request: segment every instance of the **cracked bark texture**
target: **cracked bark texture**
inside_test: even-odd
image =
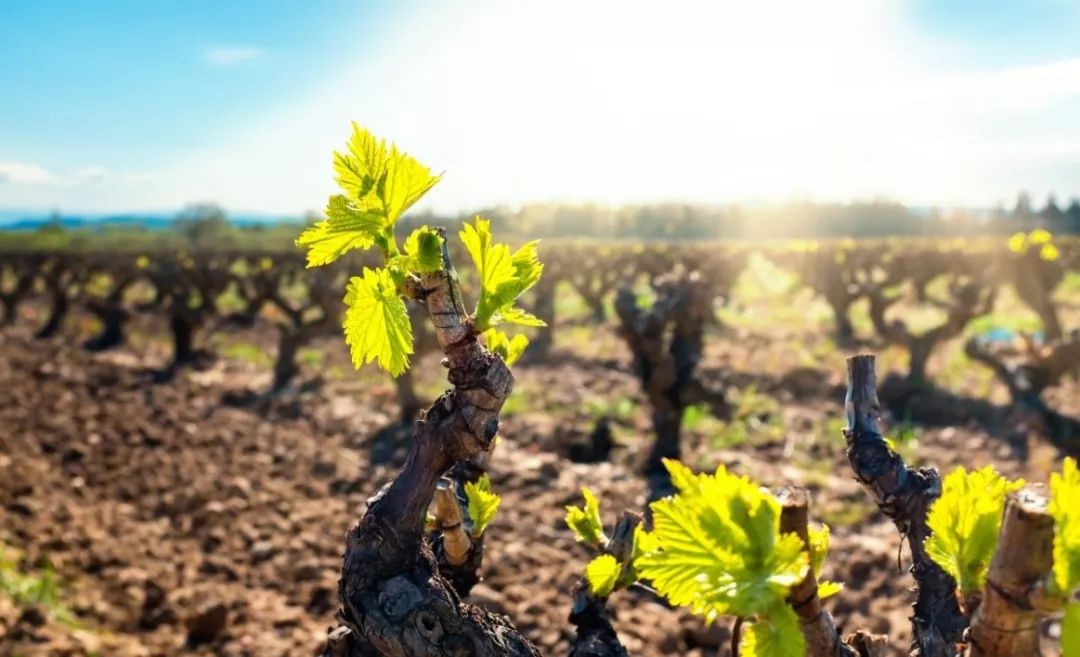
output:
[[[452,389],[442,395],[419,419],[406,463],[396,478],[372,498],[359,523],[348,532],[339,592],[342,608],[340,616],[357,642],[370,646],[377,654],[390,656],[499,655],[538,655],[535,649],[507,619],[463,602],[451,584],[440,574],[438,565],[424,534],[424,519],[439,477],[454,464],[490,450],[498,430],[498,412],[513,386],[513,376],[503,361],[482,347],[464,308],[452,265],[444,246],[444,272],[423,275],[409,292],[424,304],[446,358]]]
[[[969,621],[961,611],[955,594],[956,582],[929,558],[922,544],[931,533],[926,523],[927,509],[941,495],[941,477],[934,468],[911,468],[886,444],[878,427],[879,409],[873,355],[858,355],[848,359],[849,385],[846,400],[848,427],[845,432],[848,458],[856,477],[871,494],[882,512],[892,520],[909,545],[912,561],[911,571],[917,585],[917,597],[912,618],[913,638],[910,655],[922,657],[954,657]]]
[[[1044,578],[1050,576],[1053,559],[1054,522],[1047,509],[1049,501],[1043,486],[1028,486],[1009,495],[1006,505],[997,549],[989,568],[981,602],[972,619],[970,634],[970,657],[1028,657],[1039,654],[1041,627],[1046,612],[1037,599]]]

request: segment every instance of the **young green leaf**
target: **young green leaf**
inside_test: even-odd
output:
[[[640,556],[635,563],[639,577],[652,581],[654,587],[673,604],[687,606],[710,622],[720,615],[728,613],[746,617],[763,613],[783,603],[788,590],[805,576],[809,566],[809,558],[798,535],[779,533],[780,506],[776,499],[746,478],[729,474],[722,465],[712,474],[695,474],[679,462],[665,461],[678,494],[652,503],[654,529],[651,534],[659,548]]]
[[[812,527],[808,528],[809,548],[811,567],[815,577],[819,579],[818,586],[818,598],[823,599],[834,595],[843,589],[843,585],[837,582],[829,581],[819,581],[829,548],[830,540],[830,528],[823,524],[819,527]]]
[[[844,587],[842,583],[828,580],[818,582],[817,595],[819,599],[823,600],[836,594],[843,590]]]
[[[502,358],[507,365],[513,365],[523,354],[528,346],[529,340],[524,334],[518,334],[511,338],[498,329],[491,328],[481,333],[485,344],[488,349]]]
[[[1053,585],[1059,595],[1068,597],[1080,584],[1080,472],[1074,459],[1065,458],[1062,473],[1052,473],[1050,480],[1050,489],[1051,497],[1048,510],[1055,523],[1055,534],[1053,550]]]
[[[1075,657],[1080,654],[1080,602],[1071,601],[1065,605],[1064,613],[1061,626],[1061,653],[1063,657]]]
[[[474,224],[465,224],[459,235],[477,269],[481,287],[474,319],[481,331],[503,322],[535,326],[545,326],[543,322],[529,313],[513,305],[517,298],[535,284],[540,278],[543,268],[537,257],[537,242],[529,242],[512,254],[507,244],[493,244],[489,220],[477,217]]]
[[[440,177],[431,173],[429,169],[407,154],[399,151],[393,143],[388,147],[385,141],[377,138],[369,131],[354,122],[352,135],[347,145],[347,153],[334,152],[334,166],[339,186],[345,191],[348,198],[362,210],[377,212],[382,218],[384,226],[391,227],[407,210],[439,181]]]
[[[606,597],[613,592],[622,570],[622,566],[612,555],[604,554],[595,558],[587,564],[585,575],[591,594],[598,597]]]
[[[599,547],[605,545],[608,539],[604,534],[600,513],[598,500],[587,487],[583,487],[582,492],[585,502],[583,507],[566,506],[567,514],[565,520],[567,525],[575,534],[577,541]]]
[[[482,475],[478,481],[465,483],[465,492],[468,503],[468,513],[472,523],[472,529],[471,533],[473,538],[480,538],[495,515],[501,502],[501,497],[493,492],[490,480],[487,475]]]
[[[400,217],[440,179],[413,158],[378,139],[368,131],[353,123],[353,134],[347,145],[347,153],[334,152],[334,167],[339,185],[345,193],[330,197],[326,210],[326,219],[311,226],[296,240],[298,246],[308,247],[308,267],[329,264],[353,249],[365,249],[377,244],[388,259],[398,253],[393,228]]]
[[[404,250],[407,257],[407,270],[419,273],[428,273],[441,271],[443,267],[442,249],[444,240],[437,231],[427,226],[423,226],[414,230],[405,241]]]
[[[404,301],[398,294],[397,287],[389,270],[364,268],[362,277],[351,277],[344,302],[347,307],[343,328],[355,368],[377,359],[379,366],[396,377],[403,373],[409,366],[408,358],[413,352],[413,341],[412,328]]]
[[[798,616],[790,606],[781,603],[776,605],[760,618],[744,629],[739,646],[739,657],[804,657],[806,650],[805,640],[799,622]]]
[[[929,557],[955,579],[962,596],[969,596],[982,589],[990,562],[996,549],[1006,494],[1022,487],[1024,481],[1010,482],[996,472],[992,466],[968,473],[963,467],[959,467],[944,478],[941,496],[931,505],[926,522],[932,533],[924,544]]]

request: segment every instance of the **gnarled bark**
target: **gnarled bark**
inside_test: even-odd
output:
[[[503,361],[483,348],[465,312],[449,256],[444,249],[445,272],[423,275],[410,292],[424,303],[446,357],[452,389],[440,397],[419,420],[406,463],[396,478],[373,498],[359,523],[348,532],[339,592],[342,605],[341,618],[355,636],[382,655],[413,656],[475,655],[479,656],[538,655],[534,647],[505,619],[464,603],[441,573],[423,532],[426,511],[434,495],[438,478],[451,466],[490,449],[498,429],[498,412],[512,388],[513,377]]]
[[[848,359],[849,386],[846,401],[848,427],[846,433],[848,459],[857,478],[871,494],[879,507],[894,523],[909,545],[913,563],[911,568],[918,590],[912,619],[913,639],[911,654],[923,657],[954,657],[958,644],[969,621],[961,611],[955,594],[956,582],[928,557],[923,545],[930,532],[926,519],[929,506],[941,495],[941,478],[935,468],[910,468],[899,455],[888,447],[878,427],[879,408],[873,355],[859,355]]]

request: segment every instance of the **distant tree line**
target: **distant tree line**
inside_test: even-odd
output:
[[[498,206],[483,209],[478,212],[492,220],[493,229],[504,233],[547,237],[664,240],[727,239],[767,239],[910,236],[955,236],[1009,234],[1041,227],[1057,234],[1080,234],[1080,200],[1075,199],[1063,210],[1052,194],[1041,209],[1035,209],[1029,193],[1021,192],[1012,211],[999,207],[989,211],[914,209],[893,201],[879,200],[847,204],[802,202],[777,205],[747,206],[715,206],[681,203],[667,203],[613,207],[596,204],[530,204],[517,208]],[[419,213],[408,219],[416,225],[428,223],[455,224],[454,219]],[[455,219],[469,219],[473,213]]]
[[[1027,192],[1021,192],[1011,210],[1000,206],[988,211],[916,209],[885,199],[847,204],[802,202],[759,206],[722,206],[682,203],[667,203],[615,206],[597,204],[535,203],[516,208],[496,206],[457,216],[438,215],[428,212],[413,213],[401,220],[409,230],[423,224],[444,226],[453,231],[478,213],[491,220],[493,230],[505,235],[534,237],[634,240],[795,239],[1004,235],[1044,228],[1055,234],[1080,234],[1080,200],[1074,198],[1063,210],[1052,194],[1038,210]],[[296,221],[238,226],[230,222],[224,209],[212,204],[196,204],[184,207],[164,230],[152,230],[138,224],[110,225],[72,229],[63,227],[57,212],[35,232],[6,233],[0,239],[5,247],[96,249],[183,249],[200,250],[291,249]],[[307,224],[321,218],[311,213],[301,220]]]

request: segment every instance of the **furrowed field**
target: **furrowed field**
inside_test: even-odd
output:
[[[885,438],[906,463],[946,471],[992,465],[1009,479],[1044,482],[1080,451],[1080,240],[1039,230],[1006,237],[755,243],[586,243],[546,240],[538,247],[544,275],[519,303],[548,327],[525,330],[533,342],[514,368],[513,391],[501,409],[497,446],[483,464],[502,501],[485,534],[479,583],[464,585],[463,599],[507,616],[544,654],[566,654],[578,633],[567,619],[585,566],[596,554],[565,525],[566,505],[580,505],[582,486],[596,494],[609,529],[623,509],[640,511],[673,489],[661,457],[677,458],[695,471],[728,470],[770,487],[800,486],[809,492],[811,518],[832,528],[830,553],[818,578],[843,582],[843,590],[823,602],[844,635],[857,629],[888,635],[888,654],[906,653],[912,640],[911,548],[849,465],[845,408],[848,355],[875,352]],[[301,250],[204,245],[181,252],[101,240],[77,245],[7,241],[0,262],[0,655],[319,655],[336,620],[345,534],[406,459],[416,416],[448,388],[442,353],[420,304],[408,302],[415,343],[411,370],[396,379],[372,365],[355,370],[340,335],[347,278],[375,263],[353,252],[327,267],[307,268]],[[614,628],[630,655],[728,655],[733,623],[723,617],[710,624],[640,583],[613,594],[607,604]],[[466,290],[479,284],[453,229],[446,241]],[[1060,613],[1038,619],[1045,652],[1059,652]]]

